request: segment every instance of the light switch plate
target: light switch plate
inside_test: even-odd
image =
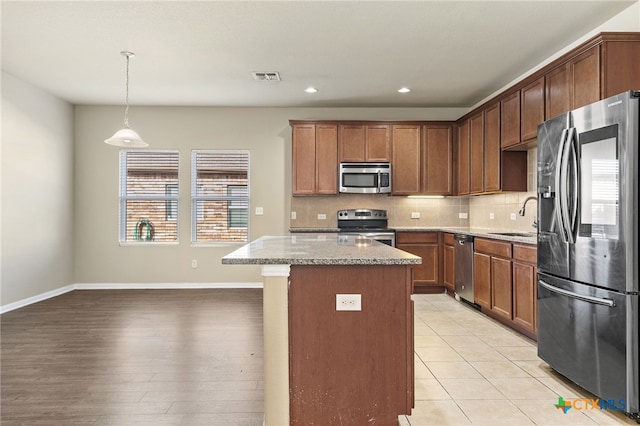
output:
[[[460,212],[462,213],[459,213],[459,219],[468,219],[468,213],[464,212]]]
[[[420,217],[420,212],[412,212],[411,214],[411,218],[414,219],[419,219]]]

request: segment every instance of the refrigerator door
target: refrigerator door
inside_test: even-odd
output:
[[[638,295],[627,295],[580,284],[539,273],[538,278],[538,355],[557,371],[585,389],[604,400],[624,401],[627,412],[637,413],[639,396],[638,369]]]
[[[542,272],[547,272],[554,275],[569,277],[569,268],[568,247],[562,219],[560,215],[561,207],[559,203],[560,199],[558,184],[562,154],[566,143],[570,124],[570,116],[566,114],[554,118],[543,123],[538,126],[537,160],[538,165],[538,269]]]
[[[638,292],[637,267],[637,187],[638,99],[630,91],[578,109],[541,124],[538,129],[538,208],[539,222],[538,251],[539,271],[589,284],[624,292]]]
[[[568,203],[574,206],[573,243],[569,245],[570,279],[625,292],[637,292],[637,243],[636,239],[637,220],[637,192],[638,99],[630,91],[575,110],[571,113],[575,132],[575,189],[575,199]]]

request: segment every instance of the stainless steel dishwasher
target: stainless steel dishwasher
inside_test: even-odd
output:
[[[474,236],[463,234],[454,234],[455,247],[454,251],[455,259],[455,291],[456,299],[461,299],[469,303],[474,304],[473,256],[474,248]]]

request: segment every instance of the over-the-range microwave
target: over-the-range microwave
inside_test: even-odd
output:
[[[344,162],[339,165],[339,193],[357,193],[362,194],[373,193],[390,193],[392,188],[391,175],[391,164],[387,162],[348,163]]]

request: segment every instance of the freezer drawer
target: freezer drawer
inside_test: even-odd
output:
[[[604,400],[626,401],[627,412],[638,413],[638,379],[639,375],[638,364],[638,295],[629,295],[613,292],[539,273],[538,278],[538,355],[554,369],[580,386]]]

